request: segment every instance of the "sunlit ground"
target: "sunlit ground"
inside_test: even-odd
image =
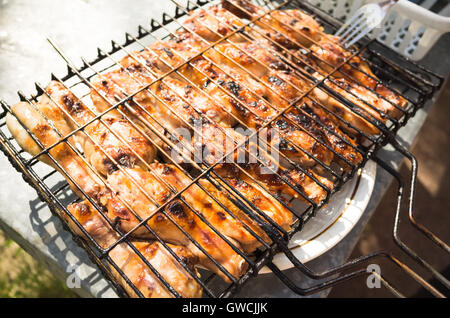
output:
[[[0,231],[0,298],[11,297],[78,297],[74,293],[58,280],[42,265],[35,260],[14,242],[6,237],[4,233]]]

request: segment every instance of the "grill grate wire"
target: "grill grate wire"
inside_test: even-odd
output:
[[[329,30],[337,28],[308,4],[294,0],[288,0],[281,3],[257,2],[268,11],[250,20],[213,43],[206,43],[206,47],[196,54],[175,67],[158,57],[170,70],[162,75],[154,74],[155,80],[149,83],[136,82],[142,87],[131,94],[122,91],[124,96],[116,96],[115,102],[103,96],[110,106],[105,112],[97,113],[91,110],[93,118],[81,125],[67,113],[77,128],[65,136],[54,127],[60,138],[57,143],[46,147],[22,124],[33,139],[43,150],[30,158],[16,145],[6,130],[0,130],[2,150],[6,153],[13,165],[36,190],[41,198],[49,204],[53,212],[67,214],[86,236],[89,243],[77,239],[89,252],[90,256],[110,279],[123,296],[127,293],[114,279],[108,264],[113,267],[138,296],[143,296],[109,256],[109,252],[118,244],[125,243],[137,254],[174,297],[181,296],[146,259],[128,239],[133,233],[142,227],[149,231],[202,287],[205,295],[209,297],[230,297],[250,278],[266,265],[290,288],[300,294],[312,293],[363,274],[366,270],[358,270],[306,289],[299,288],[282,273],[270,260],[277,251],[285,253],[294,265],[308,276],[315,278],[327,277],[346,270],[373,257],[386,256],[396,263],[401,262],[392,255],[381,253],[366,256],[320,274],[314,273],[295,258],[287,247],[288,240],[328,201],[329,197],[357,172],[369,159],[373,159],[395,176],[395,172],[376,158],[376,152],[387,143],[395,144],[395,133],[421,107],[431,98],[442,82],[442,78],[395,54],[395,61],[384,56],[391,51],[379,43],[367,40],[337,67],[317,56],[313,56],[332,68],[332,72],[326,72],[321,80],[316,80],[302,67],[292,60],[299,60],[299,56],[266,36],[277,50],[269,48],[270,53],[287,65],[299,77],[311,84],[311,88],[305,91],[289,82],[300,94],[294,101],[285,100],[289,105],[281,110],[269,105],[278,114],[264,123],[257,132],[274,124],[280,117],[304,132],[345,162],[349,169],[340,171],[324,163],[291,141],[286,141],[293,147],[311,158],[334,178],[333,188],[329,188],[316,178],[309,169],[297,164],[280,152],[283,158],[325,190],[326,198],[317,204],[277,171],[272,171],[309,204],[301,214],[270,191],[269,195],[277,200],[297,218],[296,225],[289,233],[273,221],[215,171],[220,159],[213,164],[197,163],[188,157],[184,158],[192,167],[194,172],[175,162],[171,162],[191,180],[181,191],[159,178],[172,193],[170,200],[160,205],[84,130],[91,123],[100,122],[118,139],[126,145],[126,140],[106,124],[102,117],[112,111],[118,111],[139,133],[156,147],[165,159],[171,161],[171,156],[153,140],[131,117],[136,107],[146,113],[144,127],[161,138],[168,147],[178,149],[172,140],[178,140],[178,136],[166,131],[162,135],[159,130],[163,125],[133,98],[143,92],[150,94],[194,132],[196,128],[180,116],[149,88],[156,83],[163,83],[171,73],[180,76],[213,103],[218,103],[214,96],[209,96],[179,71],[186,65],[201,73],[217,86],[223,93],[232,98],[248,111],[253,111],[191,62],[200,56],[216,67],[228,77],[236,79],[218,64],[204,55],[209,50],[213,50],[254,79],[258,77],[215,48],[217,44],[226,43],[239,50],[242,54],[250,55],[230,40],[231,36],[238,35],[248,40],[255,40],[245,28],[264,36],[254,25],[266,17],[275,18],[270,14],[275,10],[293,7],[301,9],[310,14]],[[109,184],[84,157],[82,152],[69,139],[82,133],[101,150],[134,184],[157,207],[152,216],[141,218],[126,201],[120,200],[140,222],[131,230],[123,234],[105,214],[95,201],[83,190],[50,153],[53,148],[64,142],[102,182],[106,188]],[[179,20],[190,12],[208,7],[218,1],[187,1],[185,6],[173,0],[175,15],[164,14],[161,22],[151,19],[150,30],[139,25],[137,37],[127,33],[123,45],[112,41],[112,48],[109,52],[98,48],[98,57],[89,63],[83,59],[83,66],[77,68],[52,41],[51,43],[66,62],[68,71],[62,79],[52,73],[52,79],[62,84],[82,100],[86,99],[89,93],[74,93],[80,88],[96,90],[89,80],[121,65],[117,62],[124,54],[141,63],[133,54],[130,49],[141,51],[152,50],[143,41],[154,41],[178,37],[175,31],[184,28],[186,32],[200,38],[196,32],[185,27]],[[198,181],[206,180],[218,190],[226,193],[235,205],[251,217],[271,240],[269,244],[244,223],[244,228],[261,243],[262,247],[255,255],[250,256],[245,254],[217,229],[193,206],[184,199],[182,194],[191,187],[197,186],[233,218],[239,219]],[[59,193],[69,190],[69,184],[65,183],[54,190],[47,182],[55,175],[55,169],[41,176],[35,167],[41,165],[38,159],[42,155],[47,155],[58,169],[99,212],[121,238],[107,248],[100,247],[58,198]],[[306,116],[312,117],[299,106],[299,102],[307,99],[326,113],[334,115],[338,120],[365,137],[367,144],[355,146],[340,136],[335,136],[362,155],[363,159],[358,165],[354,165],[321,140],[310,133],[300,125],[287,118],[286,113],[294,109]],[[332,76],[338,71],[351,81],[355,79],[344,70],[344,66],[354,69],[405,98],[410,104],[403,110],[369,87],[365,88],[401,111],[403,115],[398,119],[389,116],[344,88],[346,92],[383,117],[387,117],[387,125],[381,122],[348,99],[343,97],[325,85],[325,80],[337,85]],[[164,210],[175,198],[179,200],[230,247],[246,261],[250,268],[242,277],[236,278],[218,262]],[[168,219],[199,249],[212,261],[231,282],[221,290],[214,291],[215,274],[210,274],[204,279],[198,278],[155,231],[146,223],[159,211]],[[377,136],[368,135],[337,114],[329,110],[310,94],[315,87],[321,89],[345,105],[354,113],[374,125],[381,133]],[[21,100],[35,106],[40,96],[46,95],[63,110],[40,84],[36,84],[37,94],[28,98],[19,92]],[[381,79],[375,78],[349,63],[355,56],[367,63]],[[227,136],[225,130],[206,116],[184,97],[171,89],[176,96],[194,108],[204,121],[213,125]],[[245,141],[235,144],[232,151],[224,155],[223,159],[243,148],[252,136],[248,136]],[[2,101],[1,128],[5,127],[4,117],[12,111],[6,103]],[[265,186],[256,180],[240,165],[232,164],[261,188]],[[152,172],[152,167],[132,149],[137,158]],[[304,59],[305,67],[321,72]],[[310,56],[315,53],[296,42]],[[415,273],[401,265],[403,269],[414,277]],[[242,127],[247,125],[232,114]],[[245,88],[258,97],[263,98],[249,88]],[[152,68],[142,65],[147,71],[152,72]],[[265,164],[260,158],[255,158],[258,163]],[[426,283],[415,277],[420,283],[428,287]],[[317,124],[326,129],[322,123],[316,120]],[[431,286],[431,293],[438,295]],[[254,59],[268,68],[264,62]],[[414,190],[414,178],[410,186]],[[51,126],[51,121],[42,114]],[[72,197],[73,203],[80,200]],[[183,144],[188,150],[190,145]],[[159,31],[163,36],[156,36]]]

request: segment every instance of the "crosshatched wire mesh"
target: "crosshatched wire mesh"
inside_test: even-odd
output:
[[[142,280],[124,272],[117,255],[119,249],[134,256],[168,296],[181,297],[184,293],[152,261],[156,250],[161,250],[203,295],[209,297],[230,297],[264,266],[268,265],[290,288],[300,293],[314,292],[362,273],[357,271],[306,290],[299,290],[271,262],[273,255],[282,250],[295,265],[311,277],[316,276],[288,253],[287,242],[328,201],[330,197],[388,142],[392,142],[396,132],[439,88],[442,81],[440,77],[397,55],[378,42],[365,40],[358,46],[342,52],[344,58],[334,63],[321,54],[324,43],[303,35],[309,45],[289,38],[274,28],[281,25],[286,32],[297,32],[294,27],[298,21],[288,10],[294,8],[311,16],[323,26],[320,34],[333,34],[337,26],[323,13],[300,1],[258,2],[256,12],[244,1],[226,1],[223,6],[233,12],[231,23],[219,20],[208,26],[202,18],[221,4],[217,1],[200,1],[194,2],[173,2],[173,13],[165,13],[161,21],[151,20],[150,26],[139,26],[137,34],[126,34],[124,43],[113,42],[110,50],[98,49],[98,58],[77,67],[53,44],[67,64],[68,73],[61,77],[52,74],[52,87],[36,84],[37,94],[28,97],[20,93],[21,101],[32,108],[53,137],[47,140],[28,126],[4,101],[0,133],[2,149],[16,168],[58,215],[66,221],[70,230],[83,238],[78,241],[123,295],[144,297]],[[224,140],[232,139],[232,148],[211,158],[195,161],[196,143],[184,139],[171,125],[174,121],[178,127],[204,135],[210,129]],[[95,238],[80,218],[84,211],[77,215],[68,206],[95,209],[112,237],[106,244]],[[39,149],[32,156],[22,150],[5,126],[7,116],[15,119]],[[254,136],[272,128],[282,139],[278,142],[280,162],[273,168],[269,149],[274,137],[256,145],[257,155],[249,150]],[[83,179],[65,167],[59,152],[72,155],[100,190],[94,194],[82,183]],[[67,118],[72,130],[63,132],[42,104],[44,98]],[[190,256],[167,242],[176,243],[174,231],[209,271],[201,269],[199,276]],[[136,205],[134,200],[123,196],[109,175],[125,181],[147,208]],[[283,224],[267,212],[261,200],[292,216],[288,224]],[[105,174],[87,156],[83,143],[91,144],[101,156]],[[120,154],[110,150],[95,134],[99,130],[122,146]],[[153,163],[132,143],[138,140],[158,153]],[[237,62],[230,53],[265,70],[274,70],[272,76],[260,77],[256,69]],[[222,159],[235,156],[241,152],[253,163],[223,163]],[[286,128],[314,144],[311,148],[297,143],[285,132]],[[233,130],[254,128],[253,135],[235,140]],[[153,250],[143,249],[136,237],[154,240]],[[250,49],[261,48],[258,41],[265,41],[271,45],[264,48],[265,55],[259,55]],[[113,127],[117,123],[125,125],[132,136],[125,136]],[[138,173],[127,167],[131,157],[144,172]],[[269,167],[272,174],[264,177],[256,172],[255,168]],[[164,190],[162,199],[151,192],[151,184]],[[216,107],[214,113],[205,111],[197,101]],[[365,100],[350,83],[357,83],[359,90],[372,97]],[[291,24],[281,20],[276,12],[286,12]],[[390,113],[373,104],[374,100],[389,106]],[[243,232],[247,242],[230,230],[229,226]],[[327,276],[348,268],[350,264],[328,271]],[[284,95],[277,87],[281,85],[292,92],[293,96]],[[217,113],[228,120],[226,124],[213,120]],[[385,96],[386,91],[402,102],[402,106]],[[199,18],[193,23],[186,22],[186,17],[197,14]],[[340,107],[327,107],[322,95]],[[175,49],[186,42],[185,56]],[[156,112],[146,103],[149,98],[159,108]],[[211,249],[209,245],[214,240],[223,251]],[[214,206],[214,218],[204,211]],[[171,155],[175,152],[183,159],[177,162]],[[318,156],[316,148],[332,157]],[[173,233],[163,232],[162,221]],[[103,108],[91,103],[95,96]],[[115,217],[111,217],[112,201],[115,205]],[[120,84],[121,76],[128,81],[125,86]],[[65,93],[61,96],[53,94],[58,90]],[[261,86],[269,97],[258,91]],[[223,104],[223,100],[229,101],[231,108]],[[368,80],[361,84],[357,77]],[[212,37],[204,38],[202,31]],[[209,147],[205,141],[200,148]]]

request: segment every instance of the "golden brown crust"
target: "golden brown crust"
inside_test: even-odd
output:
[[[142,255],[176,291],[184,297],[193,298],[201,297],[202,292],[202,288],[195,280],[161,243],[157,242],[131,242],[134,246]],[[142,293],[144,297],[152,298],[173,297],[173,294],[167,290],[163,283],[151,270],[144,262],[137,253],[132,250],[126,243],[119,243],[108,253],[111,259],[120,269],[137,289]],[[85,201],[70,205],[68,209],[72,215],[96,242],[103,248],[107,248],[118,240],[119,236],[89,202]],[[198,262],[198,258],[188,251],[185,247],[169,244],[168,246],[195,275],[199,275],[194,266]],[[133,289],[112,266],[111,271],[115,277],[130,295],[136,297],[137,293]],[[68,215],[64,214],[63,216],[75,232],[84,237],[79,227],[70,219]]]

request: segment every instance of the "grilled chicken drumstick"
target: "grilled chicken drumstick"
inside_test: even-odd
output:
[[[247,252],[251,252],[261,244],[247,231],[242,227],[242,220],[261,236],[265,236],[262,232],[243,212],[235,213],[239,218],[233,218],[226,212],[204,192],[194,184],[186,191],[185,199],[190,205],[194,207],[211,222],[214,227],[220,229],[225,235],[238,241]],[[157,175],[178,191],[182,189],[189,184],[190,180],[186,175],[176,168],[172,166],[160,164],[152,164],[152,171],[156,171]],[[60,88],[63,90],[58,92],[67,94],[62,98],[65,102],[64,107],[68,108],[67,111],[72,115],[80,126],[90,120],[93,115],[89,115],[89,110],[82,104],[77,102],[76,97],[72,95],[70,91]],[[113,173],[118,169],[110,160],[104,160],[100,162],[107,165],[107,170],[98,165],[94,165],[99,172],[103,172],[104,175],[111,175],[108,179],[109,183],[113,185],[116,180],[117,173]],[[145,162],[150,163],[153,159],[145,154],[146,148],[144,147],[139,148],[134,139],[129,140],[133,146],[140,150],[141,157]],[[115,158],[123,168],[133,168],[137,160],[118,160]],[[116,145],[110,145],[108,149],[115,153],[124,153],[120,148],[120,144]],[[90,149],[95,149],[89,141],[85,141],[84,146]],[[212,185],[205,180],[202,180],[202,185],[211,189]],[[293,222],[291,221],[285,221],[280,225],[286,228]],[[88,153],[92,156],[98,153],[103,153],[98,149]],[[103,139],[108,138],[108,134],[102,129],[102,135]],[[87,133],[97,133],[97,130],[92,129]],[[161,184],[155,180],[155,186],[161,186]],[[70,108],[68,107],[77,103],[77,107]],[[139,166],[143,167],[144,165],[141,161]],[[57,82],[50,85],[57,86]],[[249,184],[246,188],[250,188]]]
[[[216,203],[194,184],[187,191],[186,200],[211,222],[214,227],[222,230],[225,235],[238,241],[247,252],[251,252],[261,244],[257,241],[254,236],[244,229],[241,222],[243,221],[262,236],[264,235],[246,215],[240,212],[237,219],[232,217],[226,212]],[[179,191],[185,186],[187,186],[190,180],[187,176],[176,168],[160,164],[152,164],[152,171],[156,171],[159,177]],[[87,121],[91,117],[85,112],[89,112],[84,105],[80,105],[73,111],[76,118],[83,118]],[[112,173],[118,169],[113,166],[107,170],[109,174],[113,175],[107,179],[110,183],[114,183],[116,174]],[[284,221],[280,226],[288,227],[292,221]],[[64,99],[75,100],[70,92],[66,92],[68,96]],[[207,186],[211,189],[210,185],[206,180],[202,180],[202,185]],[[134,166],[122,164],[123,167],[133,168]],[[143,153],[144,160],[149,157]],[[125,162],[130,164],[130,159]],[[85,122],[77,122],[81,125]],[[112,145],[110,149],[115,149]],[[141,149],[144,153],[146,149]],[[146,163],[151,163],[147,159]],[[155,181],[157,185],[161,184]],[[86,142],[86,145],[90,143]],[[93,148],[91,145],[89,148]]]
[[[165,210],[166,215],[162,212],[155,214],[157,207],[169,200],[172,194],[167,187],[152,174],[137,167],[129,168],[114,169],[113,173],[108,175],[107,179],[102,181],[86,164],[80,155],[73,151],[66,142],[62,142],[60,137],[44,116],[27,103],[20,103],[12,106],[12,111],[23,124],[34,134],[44,147],[49,147],[58,144],[48,151],[60,166],[63,174],[80,197],[84,198],[78,187],[83,191],[105,210],[108,217],[119,225],[122,230],[129,231],[140,223],[137,217],[144,218],[151,217],[148,223],[151,228],[166,241],[173,242],[187,247],[198,257],[201,265],[221,275],[224,279],[228,280],[224,273],[181,231],[179,227],[194,238],[196,242],[234,277],[240,277],[246,269],[247,263],[231,247],[185,205],[176,200],[170,203]],[[40,148],[31,138],[14,116],[9,115],[7,120],[10,131],[23,148],[33,154],[38,154]],[[36,107],[49,113],[59,109],[51,98],[42,98]],[[150,233],[144,227],[140,227],[132,234],[150,238]],[[230,239],[235,246],[240,250],[240,244]],[[53,90],[48,95],[62,94]],[[70,182],[70,178],[76,181],[76,185]],[[60,120],[59,124],[62,128],[64,121]],[[75,98],[72,94],[68,96]]]
[[[44,117],[44,116],[28,103],[21,102],[11,107],[11,110],[14,115],[8,114],[6,120],[8,128],[15,139],[23,149],[32,155],[37,155],[43,150],[31,137],[24,127],[26,127],[36,138],[44,148],[53,147],[47,152],[53,159],[45,155],[40,156],[39,159],[47,163],[59,171],[67,180],[76,194],[83,198],[82,190],[89,196],[95,196],[100,189],[100,180],[86,165],[80,156],[70,147],[68,143],[61,141],[61,137]],[[43,96],[38,104],[43,104],[52,103],[49,99]],[[67,141],[73,145],[71,141]]]
[[[255,234],[264,238],[266,242],[270,241],[265,233],[258,227],[256,223],[234,204],[230,200],[230,196],[227,196],[209,181],[200,178],[199,185],[193,184],[188,188],[183,196],[187,203],[197,208],[208,220],[215,227],[228,237],[232,238],[240,243],[246,252],[252,252],[262,244],[243,227],[243,223],[253,230]],[[270,200],[268,194],[263,192],[253,185],[247,182],[235,180],[227,180],[229,185],[239,185],[242,189],[246,189],[247,193],[241,192],[247,198],[255,203],[255,205],[263,214],[271,219],[282,228],[288,231],[293,221],[291,212],[280,204],[274,199]],[[151,165],[156,173],[179,191],[191,183],[191,181],[187,176],[174,166],[164,164],[155,163]],[[212,197],[217,198],[216,202]],[[206,191],[211,195],[210,197]],[[232,214],[228,213],[230,210]]]
[[[197,263],[229,280],[219,267],[222,266],[234,277],[239,278],[247,268],[246,262],[226,241],[237,249],[250,253],[262,245],[252,232],[269,244],[271,239],[236,203],[230,192],[219,191],[220,187],[238,191],[246,200],[243,204],[283,230],[289,231],[294,218],[288,209],[264,189],[277,194],[286,194],[317,204],[325,199],[334,184],[324,174],[334,161],[341,166],[359,164],[362,159],[354,140],[340,130],[355,133],[341,118],[366,133],[374,135],[380,132],[372,120],[385,125],[388,115],[398,119],[407,103],[393,91],[381,85],[363,58],[353,56],[341,47],[336,38],[324,34],[321,26],[311,17],[298,10],[273,11],[269,13],[245,0],[223,0],[223,7],[215,6],[198,10],[185,20],[183,31],[176,31],[173,39],[157,41],[142,51],[131,53],[120,61],[118,69],[96,76],[92,81],[91,98],[97,111],[92,111],[59,82],[52,81],[35,107],[27,103],[14,104],[12,111],[17,118],[7,115],[7,126],[22,148],[34,155],[49,147],[38,159],[51,165],[63,173],[76,193],[81,197],[87,194],[123,232],[133,231],[132,236],[153,238],[152,234],[140,224],[142,219],[163,240],[180,246],[170,245],[177,255],[189,261],[191,270]],[[210,151],[202,163],[215,164],[227,151],[220,151],[232,136],[238,142],[245,138],[235,131],[225,131],[239,124],[258,130],[280,113],[285,113],[268,126],[278,134],[269,134],[268,144],[278,148],[282,156],[295,164],[283,162],[276,169],[277,174],[262,173],[263,164],[246,162],[240,166],[223,163],[214,168],[220,179],[200,179],[197,184],[176,166],[154,162],[157,147],[170,151],[161,139],[187,144],[189,156],[199,148]],[[183,296],[194,297],[201,295],[201,289],[159,243],[134,243],[135,246],[163,275]],[[165,297],[170,295],[146,266],[125,244],[121,243],[111,250],[110,256],[146,297]],[[89,202],[70,205],[69,210],[102,247],[112,244],[118,237]],[[262,18],[255,20],[253,29],[248,27],[208,49],[210,44],[244,26],[243,19],[253,19],[265,14]],[[179,128],[200,131],[200,138],[187,140],[178,132]],[[356,106],[350,109],[327,91],[331,90]],[[324,71],[329,72],[346,60],[350,62],[325,80]],[[38,145],[21,125],[19,119],[43,146]],[[69,138],[62,139],[80,126],[86,126]],[[339,119],[325,111],[322,105],[340,115]],[[78,142],[84,150],[84,158],[75,149]],[[131,99],[112,109],[115,104],[131,95]],[[107,110],[107,114],[97,119],[96,114]],[[218,267],[202,250],[219,263]],[[175,67],[181,67],[175,72],[165,75]],[[319,87],[314,88],[316,81],[323,81]],[[177,197],[173,197],[178,191],[185,191]],[[208,223],[221,234],[214,233]],[[310,97],[303,97],[311,89]]]
[[[278,50],[278,45],[284,49],[284,54],[292,58],[292,55],[298,56],[298,60],[294,59],[302,67],[309,65],[319,71],[319,77],[333,71],[337,67],[346,62],[339,71],[334,73],[331,79],[336,80],[341,89],[339,93],[344,97],[354,102],[355,97],[364,100],[354,104],[362,107],[364,113],[369,107],[362,101],[367,100],[366,95],[370,95],[370,100],[378,99],[377,104],[383,104],[381,110],[381,117],[388,115],[395,119],[400,117],[403,109],[407,106],[407,101],[392,90],[381,84],[366,62],[358,56],[352,57],[353,53],[343,48],[336,37],[323,33],[323,29],[316,23],[309,23],[308,18],[303,18],[304,13],[299,10],[275,10],[262,19],[266,23],[259,23],[253,30],[249,29],[248,33],[257,40]],[[321,101],[333,111],[346,112],[346,119],[367,134],[378,134],[379,130],[372,125],[365,119],[351,111],[333,98],[325,97],[327,93],[317,91]],[[264,10],[260,7],[256,6],[245,0],[224,0],[223,5],[239,17],[250,18],[264,14]],[[353,87],[357,86],[357,92],[346,90],[349,85]],[[342,125],[348,131],[354,133],[354,130]],[[309,39],[308,43],[302,40],[305,36]],[[387,122],[384,118],[381,123]],[[291,53],[286,54],[286,50]],[[374,105],[376,110],[378,105]]]
[[[199,88],[179,81],[178,79],[165,77],[163,83],[158,81],[150,86],[148,91],[144,90],[136,95],[134,99],[137,105],[133,109],[146,120],[150,121],[148,114],[158,111],[168,115],[160,118],[163,125],[169,127],[172,122],[178,121],[179,126],[189,127],[186,123],[193,125],[200,123],[200,135],[208,141],[215,139],[223,141],[228,139],[231,132],[226,135],[219,129],[215,128],[210,124],[203,124],[204,120],[195,108],[199,104],[211,105],[215,103],[206,101],[203,94],[199,94]],[[97,90],[92,92],[91,96],[99,110],[106,109],[109,103],[114,103],[114,96],[124,97],[137,91],[154,80],[153,76],[149,71],[160,72],[157,68],[143,67],[143,65],[155,65],[156,62],[146,61],[147,54],[135,53],[136,59],[141,61],[132,63],[128,57],[123,60],[126,66],[119,70],[100,75],[92,81]],[[303,180],[309,178],[296,171],[291,171],[286,177],[297,173],[296,181],[300,182],[301,189]],[[325,198],[326,194],[323,188],[318,187],[317,190],[323,192],[314,194],[314,198]],[[200,146],[208,148],[211,144],[204,141]],[[214,84],[210,83],[204,87],[213,89]],[[302,155],[303,151],[297,150],[296,156]],[[224,102],[233,100],[228,95]],[[218,148],[223,149],[224,145],[220,143]],[[319,143],[314,143],[316,148],[320,148]],[[246,94],[243,88],[241,94]],[[100,96],[98,92],[102,93],[104,97]],[[197,81],[193,75],[193,81]],[[217,113],[216,107],[213,113]],[[120,81],[115,79],[120,77]],[[168,54],[173,56],[176,54]]]
[[[84,155],[97,171],[105,175],[118,169],[113,161],[124,167],[143,166],[143,162],[152,162],[156,154],[156,150],[154,146],[144,134],[136,129],[129,120],[122,118],[117,112],[109,112],[99,119],[95,119],[96,115],[64,86],[60,83],[56,81],[52,81],[46,89],[47,94],[52,98],[53,113],[50,108],[44,115],[58,112],[59,117],[65,120],[67,126],[74,130],[90,122],[80,133],[76,134],[76,139],[81,145],[84,151]],[[40,103],[37,105],[45,105],[45,103]]]
[[[233,43],[219,44],[213,49],[207,50],[203,55],[215,64],[204,59],[196,58],[191,63],[192,67],[184,67],[180,70],[189,78],[194,79],[199,86],[223,105],[230,105],[226,109],[235,108],[235,113],[250,127],[257,127],[275,115],[277,110],[282,110],[288,107],[312,86],[312,82],[295,75],[292,68],[287,65],[263,46],[257,43],[248,42],[248,38],[235,35],[231,37]],[[348,143],[346,148],[331,146],[334,150],[353,164],[358,164],[361,160],[361,155],[353,149],[355,143],[335,127],[332,133],[316,124],[312,130],[309,125],[294,124],[284,118],[281,126],[290,128],[284,131],[279,129],[276,125],[271,126],[283,137],[282,142],[286,145],[285,139],[302,148],[323,162],[328,164],[333,157],[332,153],[313,140],[324,138],[334,141],[344,139],[340,144]],[[215,39],[213,35],[226,34],[243,23],[229,12],[216,6],[204,10],[200,10],[195,17],[188,19],[183,25],[191,32],[196,32],[194,36],[188,32],[178,34],[181,40],[177,44],[176,49],[169,45],[169,52],[175,52],[164,58],[173,68],[180,64],[177,57],[183,55],[182,42],[189,38],[197,39],[199,35],[203,36],[203,42],[198,40],[189,40],[188,47],[194,51],[200,51],[204,45],[204,41]],[[314,160],[304,152],[292,147],[280,150],[292,160],[307,166],[313,164]],[[315,117],[325,119],[329,123],[336,119],[327,116],[323,111],[318,110],[322,115]],[[211,83],[211,79],[223,84],[220,90],[215,83]],[[237,83],[243,83],[245,94],[240,92],[241,86]],[[254,94],[267,98],[268,104]],[[124,66],[130,66],[130,62],[127,58]],[[320,136],[313,136],[320,130]],[[222,90],[228,90],[229,94],[225,94]],[[145,65],[145,57],[141,60]],[[310,150],[313,143],[314,151]],[[320,154],[326,152],[326,157]]]
[[[142,219],[150,218],[147,223],[156,234],[166,241],[186,246],[192,253],[198,257],[200,264],[218,274],[226,280],[229,281],[225,274],[182,232],[184,231],[188,234],[216,261],[221,265],[233,276],[237,278],[243,274],[247,267],[245,260],[238,254],[204,222],[194,212],[191,208],[179,200],[172,200],[162,212],[155,213],[157,207],[169,201],[173,195],[166,185],[159,180],[154,174],[139,168],[117,171],[108,177],[108,181],[115,192],[114,195],[109,191],[99,199],[100,203],[108,212],[108,217],[119,222],[119,226],[125,231],[130,231],[140,223],[134,212]],[[136,229],[135,236],[152,238],[152,236],[144,227]],[[241,249],[240,244],[227,236],[228,241],[238,249]],[[166,167],[167,171],[171,171],[171,167]],[[116,195],[120,200],[115,199]]]
[[[182,297],[193,298],[199,298],[202,294],[202,288],[160,242],[131,242],[134,246],[143,256],[161,275]],[[147,298],[169,298],[173,296],[140,257],[125,242],[116,245],[108,254],[117,267],[124,273],[134,286]],[[119,240],[119,236],[93,206],[87,201],[71,204],[68,209],[72,215],[86,231],[102,248],[106,249]],[[199,276],[195,267],[199,259],[184,247],[168,244],[168,246],[193,273]],[[136,292],[113,267],[110,267],[114,276],[131,296],[137,297]],[[83,238],[85,235],[66,213],[61,216],[66,220],[73,231]]]

